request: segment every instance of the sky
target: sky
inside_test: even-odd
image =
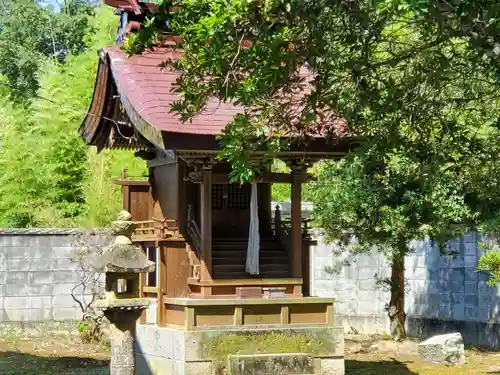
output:
[[[39,3],[43,6],[52,6],[55,10],[59,10],[59,4],[64,4],[64,0],[40,0]],[[1,1],[3,0],[0,0]]]
[[[53,9],[57,9],[59,8],[57,0],[43,0],[45,1],[40,1],[40,5],[51,6],[55,8]]]

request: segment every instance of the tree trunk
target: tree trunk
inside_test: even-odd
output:
[[[394,257],[392,264],[390,286],[390,302],[387,309],[390,321],[390,333],[392,338],[397,341],[402,340],[406,338],[406,333],[405,324],[406,320],[405,307],[405,272],[404,257],[406,253],[406,245],[400,249],[400,251]]]

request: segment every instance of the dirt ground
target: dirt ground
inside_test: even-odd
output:
[[[433,365],[425,363],[420,360],[417,353],[417,342],[409,340],[402,343],[394,343],[383,338],[364,336],[347,336],[346,341],[346,375],[376,375],[380,374],[403,375],[459,375],[500,374],[500,353],[479,349],[467,349],[467,364],[460,366]],[[108,373],[109,349],[98,345],[81,344],[77,337],[44,337],[38,338],[13,336],[0,338],[0,375],[104,375]]]
[[[421,360],[418,354],[418,342],[413,340],[397,343],[382,337],[354,335],[347,335],[346,340],[346,375],[375,375],[380,374],[403,375],[459,375],[500,374],[500,352],[495,352],[482,348],[466,348],[466,364],[457,366],[429,364]]]
[[[21,337],[13,334],[8,337],[0,337],[0,375],[102,375],[109,374],[108,365],[109,349],[99,345],[82,344],[78,337],[65,336],[57,337]]]

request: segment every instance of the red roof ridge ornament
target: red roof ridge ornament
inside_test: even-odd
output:
[[[136,14],[141,14],[142,12],[141,7],[137,1],[135,0],[104,0],[104,3],[109,6],[126,11],[131,11],[135,13]]]

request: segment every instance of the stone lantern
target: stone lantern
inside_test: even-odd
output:
[[[96,301],[96,308],[101,310],[110,323],[111,343],[110,375],[135,375],[135,329],[137,320],[143,310],[147,308],[149,300],[140,298],[139,282],[141,273],[153,272],[155,268],[155,263],[148,260],[140,248],[134,245],[131,240],[131,236],[135,228],[134,224],[131,220],[131,214],[123,210],[112,224],[112,230],[116,240],[99,256],[92,260],[93,267],[99,272],[105,273],[105,299]]]

